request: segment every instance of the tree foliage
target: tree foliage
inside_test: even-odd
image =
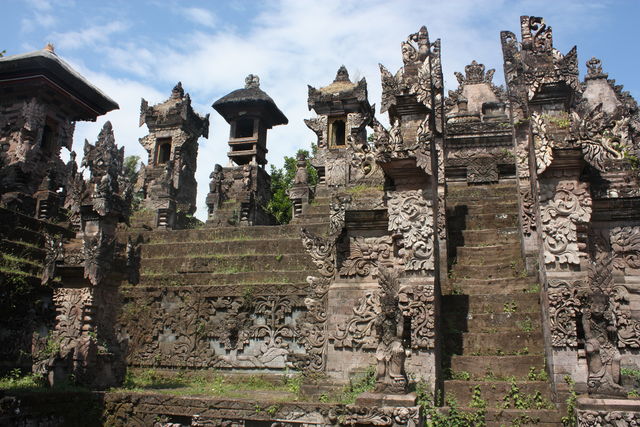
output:
[[[271,188],[272,196],[266,207],[268,212],[274,216],[279,224],[286,224],[291,220],[292,212],[292,202],[286,192],[292,187],[297,168],[296,163],[296,156],[303,153],[307,159],[307,169],[309,177],[309,185],[312,187],[316,185],[318,179],[316,169],[311,165],[309,157],[309,151],[300,149],[294,157],[284,156],[284,167],[278,168],[271,164]],[[312,144],[312,151],[315,155],[316,148]]]
[[[0,58],[4,56],[6,54],[6,50],[2,50],[1,52],[0,50]]]
[[[139,174],[141,167],[140,157],[138,156],[133,155],[125,157],[123,164],[123,174],[128,181],[135,185],[138,179]],[[143,196],[140,191],[135,191],[132,202],[132,211],[137,211],[140,207],[142,200]]]

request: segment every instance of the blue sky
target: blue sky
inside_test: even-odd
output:
[[[640,39],[640,0],[611,0],[589,1],[567,0],[464,0],[430,1],[328,0],[309,2],[301,0],[243,1],[114,0],[101,2],[89,0],[0,0],[3,19],[0,28],[0,50],[6,49],[8,55],[42,49],[47,42],[53,43],[59,55],[120,104],[121,109],[98,119],[96,123],[81,123],[77,125],[74,147],[80,153],[84,138],[94,142],[103,122],[110,119],[114,125],[117,144],[125,146],[126,155],[135,154],[146,160],[146,153],[137,140],[146,134],[146,127],[138,128],[140,98],[144,97],[152,104],[165,100],[178,80],[190,94],[195,108],[201,114],[211,113],[210,138],[200,141],[197,178],[199,183],[198,216],[204,218],[208,176],[215,163],[226,164],[228,125],[210,106],[213,102],[227,93],[244,85],[244,77],[251,72],[260,76],[262,89],[270,95],[290,120],[289,125],[272,129],[268,137],[269,162],[281,166],[283,155],[291,155],[299,148],[307,148],[316,137],[301,121],[312,116],[307,107],[307,84],[318,87],[331,83],[340,65],[345,64],[353,78],[367,77],[370,102],[380,104],[379,62],[393,72],[401,66],[400,42],[426,24],[432,40],[441,37],[446,89],[455,89],[457,82],[453,74],[475,59],[496,71],[495,82],[502,85],[502,59],[499,35],[500,30],[510,30],[520,37],[519,15],[543,16],[553,30],[555,47],[564,53],[577,44],[581,71],[584,76],[584,63],[593,56],[601,58],[605,72],[639,99]]]

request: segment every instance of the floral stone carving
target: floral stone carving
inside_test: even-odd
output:
[[[581,253],[578,245],[577,224],[588,222],[591,216],[591,197],[586,183],[570,181],[560,181],[556,183],[547,183],[541,184],[540,206],[542,227],[544,243],[544,259],[546,264],[579,264]]]
[[[394,191],[389,194],[388,206],[389,222],[388,229],[393,232],[393,237],[398,241],[401,248],[399,254],[403,257],[406,271],[432,271],[434,267],[434,225],[432,203],[425,198],[421,190]]]

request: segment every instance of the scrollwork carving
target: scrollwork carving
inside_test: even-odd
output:
[[[434,291],[432,285],[405,285],[400,288],[398,295],[398,303],[403,316],[411,319],[411,348],[416,349],[433,349],[435,346],[435,318]]]
[[[549,322],[551,337],[551,344],[555,347],[577,347],[577,321],[581,311],[582,303],[581,299],[586,291],[586,282],[579,280],[575,281],[555,280],[550,280],[547,292],[547,296],[549,303]]]
[[[582,254],[578,245],[577,224],[588,222],[591,216],[591,197],[586,183],[570,181],[560,181],[556,183],[541,184],[540,206],[543,237],[544,241],[544,256],[546,264],[579,264]]]
[[[393,236],[400,242],[401,247],[400,254],[404,259],[405,271],[430,271],[434,269],[434,231],[433,210],[431,202],[425,198],[421,190],[394,191],[389,194],[388,206],[389,222],[388,229],[393,232]]]
[[[394,261],[393,257],[392,238],[389,236],[381,237],[353,237],[349,239],[349,256],[344,260],[338,274],[345,277],[358,276],[365,277],[369,275],[377,276],[377,265],[383,265],[392,266]]]
[[[335,239],[328,239],[317,236],[308,231],[304,228],[301,228],[301,235],[304,248],[310,255],[315,266],[324,277],[333,277],[336,269],[335,264]]]

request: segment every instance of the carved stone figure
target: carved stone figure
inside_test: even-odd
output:
[[[375,354],[377,362],[376,369],[376,392],[401,394],[406,391],[407,380],[404,368],[405,358],[405,351],[402,341],[402,315],[398,303],[399,281],[396,272],[381,267],[379,273],[379,283],[381,287],[380,305],[381,309],[376,319],[376,327],[378,331],[379,341]]]
[[[609,298],[600,291],[594,291],[589,297],[588,305],[583,312],[582,322],[585,335],[585,347],[589,372],[588,377],[588,385],[590,393],[607,394],[626,394],[620,385],[620,355],[616,343],[616,328],[615,319],[609,305]]]

